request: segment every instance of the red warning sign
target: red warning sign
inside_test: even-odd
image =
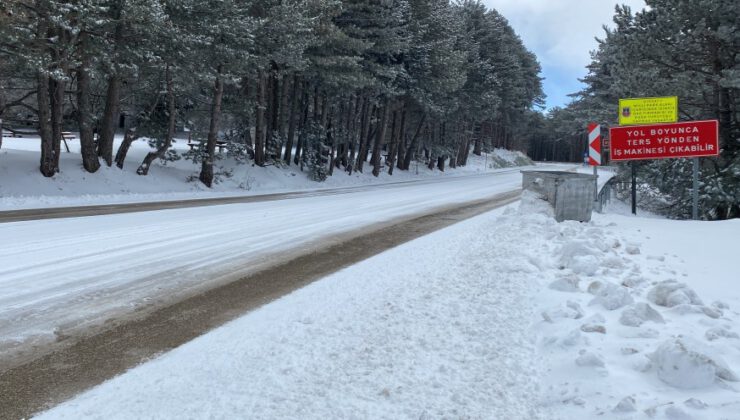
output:
[[[719,136],[717,120],[707,120],[664,124],[614,127],[610,128],[610,156],[613,161],[694,157],[715,156],[719,155]]]

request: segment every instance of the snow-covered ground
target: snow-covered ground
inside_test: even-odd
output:
[[[732,262],[733,246],[740,234],[740,220],[716,222],[671,221],[641,212],[641,217],[630,216],[626,206],[617,204],[587,225],[541,223],[541,252],[548,256],[547,270],[543,274],[538,298],[541,318],[534,328],[539,341],[538,348],[547,367],[542,373],[544,404],[562,418],[675,419],[736,419],[740,410],[740,342],[737,324],[740,305],[740,287],[736,268]]]
[[[68,141],[71,153],[62,152],[60,162],[61,171],[51,179],[44,178],[38,171],[39,149],[40,140],[36,137],[13,138],[5,136],[0,154],[0,210],[139,202],[250,195],[279,192],[333,188],[361,185],[384,184],[414,180],[495,172],[499,168],[523,163],[521,153],[500,149],[480,157],[471,154],[468,165],[443,172],[429,170],[422,165],[413,165],[410,171],[394,171],[393,177],[384,172],[376,179],[369,170],[349,176],[341,170],[322,184],[312,181],[296,166],[258,168],[248,164],[238,164],[232,159],[218,160],[216,164],[217,182],[211,190],[197,180],[200,167],[191,161],[183,159],[163,165],[157,161],[147,176],[136,175],[136,169],[151,148],[145,140],[138,140],[132,144],[123,170],[103,165],[96,174],[89,174],[82,169],[78,140]],[[187,140],[179,139],[172,148],[181,154],[188,152]],[[118,135],[114,151],[122,139]]]
[[[185,296],[200,288],[207,288],[265,266],[282,253],[349,231],[380,225],[391,220],[442,207],[486,198],[521,188],[521,176],[517,168],[493,174],[439,178],[433,182],[410,183],[387,185],[383,188],[328,196],[317,195],[284,200],[90,217],[35,221],[0,224],[0,236],[9,240],[0,241],[0,353],[17,349],[20,345],[51,340],[103,322],[109,318],[148,307],[164,298]]]
[[[135,174],[136,167],[150,148],[144,139],[133,143],[124,170],[102,166],[98,173],[88,174],[81,168],[78,140],[69,141],[72,153],[61,153],[61,173],[48,180],[37,171],[39,138],[5,138],[0,153],[0,210],[130,202],[256,194],[283,191],[341,189],[342,195],[322,196],[322,191],[293,200],[95,217],[5,224],[0,225],[0,243],[0,356],[21,346],[48,341],[122,314],[126,314],[173,297],[185,296],[198,288],[207,288],[269,264],[280,253],[317,242],[327,237],[440,207],[484,198],[521,187],[519,169],[499,169],[495,166],[521,164],[522,154],[499,149],[491,156],[471,156],[470,165],[455,170],[431,171],[423,167],[375,178],[369,173],[349,175],[339,172],[322,184],[311,181],[294,166],[257,168],[225,159],[218,164],[232,172],[210,191],[198,181],[187,181],[199,168],[186,160],[154,165],[146,178]],[[184,140],[179,140],[174,148],[182,153],[189,148]]]
[[[483,215],[398,247],[314,283],[223,326],[99,386],[41,415],[40,418],[270,418],[309,418],[672,419],[737,419],[740,412],[740,342],[737,324],[740,293],[734,260],[740,221],[691,222],[608,214],[595,216],[591,223],[554,222],[546,205],[529,195],[518,205]]]

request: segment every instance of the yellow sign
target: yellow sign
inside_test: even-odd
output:
[[[619,125],[632,125],[662,123],[672,123],[678,121],[678,98],[674,96],[672,97],[661,97],[641,98],[619,99]]]

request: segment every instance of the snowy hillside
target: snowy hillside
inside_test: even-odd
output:
[[[235,418],[247,413],[258,418],[318,418],[669,419],[735,419],[740,411],[738,376],[740,369],[740,343],[737,326],[740,291],[732,264],[733,245],[740,233],[739,222],[683,222],[609,214],[595,216],[591,223],[555,223],[546,204],[528,195],[521,204],[478,217],[398,247],[310,285],[111,380],[46,413],[39,418]]]
[[[5,137],[0,152],[0,210],[25,208],[104,204],[202,198],[328,188],[356,185],[386,183],[433,177],[462,175],[489,172],[500,168],[533,164],[523,153],[500,149],[480,157],[471,154],[467,166],[442,171],[429,169],[422,165],[413,165],[409,171],[396,170],[392,176],[383,171],[377,179],[367,170],[350,176],[339,170],[324,182],[320,183],[309,180],[307,174],[294,165],[279,167],[257,167],[250,164],[238,164],[233,159],[225,158],[216,162],[217,182],[211,190],[198,181],[199,166],[186,159],[155,165],[147,176],[136,175],[136,169],[147,152],[152,150],[144,139],[133,143],[123,170],[113,167],[102,166],[97,173],[91,174],[84,171],[79,158],[79,140],[69,141],[71,153],[63,152],[61,156],[61,172],[50,179],[45,178],[38,172],[38,150],[40,139],[31,137],[17,138]],[[188,151],[187,140],[179,140],[172,148],[182,154]],[[116,148],[122,138],[116,137]]]

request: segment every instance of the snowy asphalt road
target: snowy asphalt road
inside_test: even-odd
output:
[[[469,179],[497,177],[503,174],[518,173],[522,168],[500,170],[494,173],[490,173],[467,175],[456,175],[445,178],[424,179],[386,183],[304,191],[237,196],[230,196],[211,198],[141,202],[84,206],[74,206],[47,208],[40,208],[0,211],[0,223],[38,220],[96,216],[162,210],[177,209],[232,204],[240,204],[333,195],[346,194],[383,189],[396,188],[453,182]]]
[[[136,365],[182,344],[233,318],[289,293],[329,274],[410,240],[517,200],[519,192],[497,194],[492,198],[436,211],[428,215],[393,222],[385,227],[369,233],[364,229],[357,233],[361,236],[344,235],[344,241],[317,248],[310,252],[223,286],[217,287],[151,313],[142,318],[120,323],[101,333],[83,338],[74,344],[19,366],[0,373],[0,418],[24,418],[40,409],[47,408]]]
[[[390,185],[341,189],[344,193],[318,192],[288,195],[291,199],[97,216],[7,223],[0,225],[0,237],[12,239],[0,242],[0,364],[29,345],[47,344],[85,331],[127,314],[138,314],[235,280],[300,254],[305,254],[318,245],[323,246],[342,240],[341,235],[382,228],[385,224],[447,207],[457,206],[519,189],[522,180],[518,170],[508,170],[485,176],[465,176]]]

